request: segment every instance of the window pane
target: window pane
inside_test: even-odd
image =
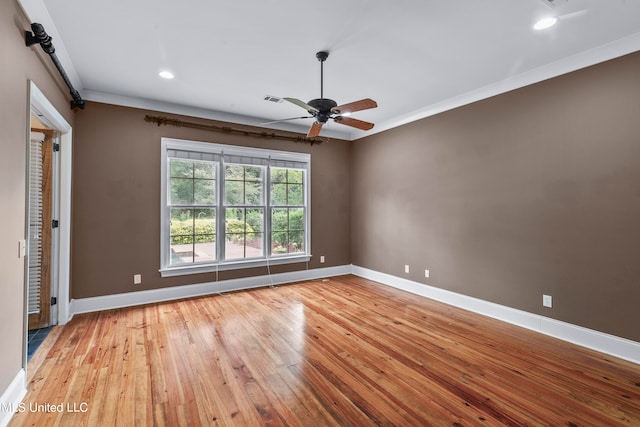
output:
[[[274,183],[286,183],[287,179],[287,170],[283,168],[271,168],[271,181]]]
[[[194,234],[199,235],[204,235],[215,234],[215,209],[211,208],[211,209],[202,208],[204,209],[195,209],[195,227]]]
[[[191,178],[193,175],[193,161],[188,160],[170,159],[170,177],[176,177]]]
[[[264,209],[246,209],[246,218],[247,228],[252,230],[254,232],[263,232],[264,216]]]
[[[234,205],[240,205],[244,204],[244,183],[241,181],[225,181],[225,204],[233,206]]]
[[[302,184],[288,184],[288,205],[303,205],[303,189]]]
[[[272,216],[271,220],[272,224],[272,231],[284,231],[288,230],[288,209],[284,208],[273,208],[272,211]]]
[[[304,252],[304,231],[294,231],[289,233],[289,241],[288,252],[291,253],[300,252]]]
[[[257,205],[262,205],[263,201],[262,194],[262,182],[245,182],[245,200],[243,204],[256,206]]]
[[[194,231],[193,226],[193,209],[189,208],[171,208],[171,222],[170,231],[172,242],[173,244],[175,238],[179,240],[179,236],[192,236]]]
[[[264,240],[263,233],[253,233],[252,235],[247,237],[246,242],[246,257],[249,258],[256,257],[260,257],[264,256],[263,245]]]
[[[229,164],[225,166],[225,179],[230,180],[228,179],[237,180],[244,180],[244,167],[241,165],[231,164]]]
[[[205,179],[215,179],[215,164],[208,162],[194,162],[194,170],[193,174],[194,178]]]
[[[193,202],[193,179],[177,178],[170,178],[170,204],[175,205],[191,205]]]
[[[276,255],[280,254],[287,253],[288,240],[288,236],[286,231],[281,231],[272,233],[272,252],[271,250],[272,255]]]
[[[229,260],[234,259],[244,258],[244,234],[240,234],[236,235],[232,234],[227,234],[225,240],[225,259]]]
[[[170,248],[171,252],[171,258],[170,263],[173,264],[193,263],[193,238],[190,236],[181,236],[181,238],[174,241],[173,236],[172,239]]]
[[[242,234],[235,234],[227,235],[225,242],[225,258],[228,260],[236,259],[260,257],[264,256],[263,247],[263,233],[254,233],[252,237]]]
[[[300,208],[293,208],[289,210],[289,230],[304,230],[304,209]]]
[[[193,263],[193,209],[175,209],[174,207],[171,211],[171,217],[170,234],[171,264]]]
[[[194,204],[199,205],[215,205],[215,180],[208,180],[198,179],[194,181],[194,185],[193,189],[194,195]]]
[[[259,166],[246,166],[244,167],[245,173],[245,180],[248,181],[260,181],[260,183],[263,179],[263,174],[264,168]]]
[[[226,210],[225,225],[225,234],[245,233],[245,229],[244,208],[231,208]]]
[[[196,238],[196,242],[194,246],[195,251],[194,258],[194,262],[211,262],[216,260],[216,252],[215,235],[198,235]]]
[[[272,255],[278,255],[282,254],[304,252],[304,231],[284,232],[278,232],[272,233]]]
[[[303,183],[303,171],[301,170],[292,169],[288,169],[288,177],[287,181],[290,183]]]
[[[271,197],[271,201],[272,205],[287,205],[287,187],[286,183],[272,183]]]

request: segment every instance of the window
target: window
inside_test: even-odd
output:
[[[308,261],[310,242],[309,229],[310,155],[304,154],[162,138],[161,249],[161,275],[168,276],[213,271],[220,269],[241,268],[271,264]]]
[[[171,257],[170,264],[175,265],[199,262],[211,262],[216,260],[216,238],[215,234],[216,224],[216,164],[210,161],[175,157],[170,157],[168,166],[169,172],[169,184],[170,228],[169,233]],[[177,156],[182,153],[173,153]]]
[[[272,254],[304,252],[305,248],[304,244],[305,228],[304,184],[303,171],[296,169],[273,167],[271,171],[271,228]]]
[[[230,158],[230,164],[225,163],[225,203],[225,258],[229,260],[259,257],[264,257],[264,219],[266,206],[264,194],[265,166],[251,166],[238,163],[232,163]],[[240,158],[235,161],[242,161]]]

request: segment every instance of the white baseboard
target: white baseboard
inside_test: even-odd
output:
[[[591,349],[639,364],[640,364],[640,343],[612,335],[571,324],[546,317],[460,294],[421,283],[416,282],[357,266],[352,266],[352,274],[396,288],[467,310],[503,321]]]
[[[189,285],[177,286],[158,289],[70,300],[70,318],[75,314],[112,309],[200,296],[224,292],[275,285],[334,276],[351,274],[351,265],[338,266],[322,268],[259,276]]]
[[[6,427],[9,423],[14,415],[19,409],[22,401],[27,392],[26,385],[26,373],[24,369],[21,369],[5,391],[4,391],[0,397],[0,427]]]
[[[640,365],[640,343],[619,337],[509,307],[460,294],[354,265],[339,266],[252,277],[150,290],[72,300],[70,304],[70,316],[77,314],[179,299],[232,291],[327,277],[352,274],[393,287],[519,326],[636,363]]]

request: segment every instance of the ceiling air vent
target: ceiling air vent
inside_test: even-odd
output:
[[[268,95],[265,95],[264,98],[264,100],[269,101],[276,103],[282,102],[282,98],[277,97]]]
[[[555,7],[559,5],[567,2],[569,0],[541,0],[541,2],[550,7]]]

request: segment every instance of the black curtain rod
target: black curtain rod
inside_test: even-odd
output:
[[[76,107],[80,109],[84,109],[86,105],[79,93],[73,86],[61,63],[59,61],[55,53],[55,49],[51,42],[52,38],[48,35],[41,24],[37,23],[32,23],[31,26],[33,33],[25,30],[26,40],[26,46],[30,47],[34,44],[39,43],[45,53],[49,54],[53,62],[69,89],[73,100],[71,103],[71,108]]]

